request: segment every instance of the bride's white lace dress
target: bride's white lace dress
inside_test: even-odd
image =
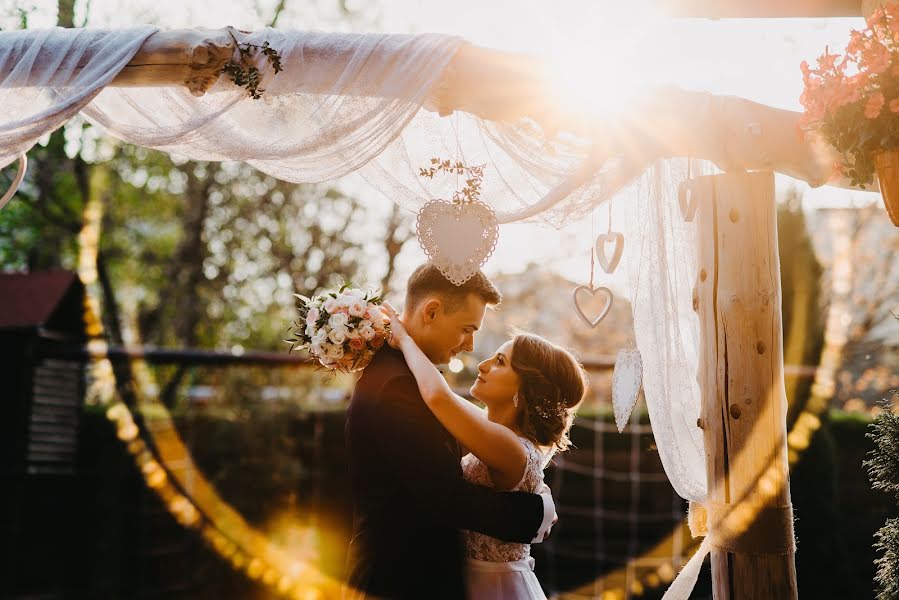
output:
[[[530,555],[530,544],[508,543],[474,531],[463,531],[467,561],[468,600],[508,600],[531,599],[545,600],[545,596],[533,571],[534,562]],[[511,491],[535,492],[543,482],[543,470],[548,458],[529,440],[522,437],[521,441],[526,450],[527,462],[522,480]],[[462,458],[463,475],[466,480],[483,486],[494,487],[487,466],[471,453]]]

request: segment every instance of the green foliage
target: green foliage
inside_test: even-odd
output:
[[[247,88],[249,96],[254,99],[259,99],[264,89],[260,89],[261,77],[257,67],[249,63],[247,59],[257,52],[262,52],[271,64],[276,74],[283,70],[280,56],[276,50],[270,47],[269,42],[265,41],[262,46],[246,43],[239,43],[237,47],[240,54],[240,62],[232,60],[223,65],[222,72],[230,76],[232,80],[236,85]]]
[[[448,159],[431,158],[429,168],[420,168],[419,176],[430,179],[439,173],[462,175],[468,173],[462,189],[453,193],[453,204],[461,204],[473,202],[479,200],[484,173],[485,165],[468,166],[460,161],[452,162]]]
[[[875,447],[871,454],[871,459],[865,462],[873,488],[892,494],[899,499],[899,416],[894,413],[890,402],[884,401],[881,405],[884,410],[880,413],[870,427],[870,432],[866,435],[874,441]]]
[[[891,399],[884,399],[881,403],[882,410],[877,416],[866,436],[874,441],[874,448],[870,453],[870,459],[863,462],[867,469],[872,488],[890,493],[899,501],[899,416],[894,411]],[[876,559],[877,571],[876,579],[878,600],[893,600],[899,597],[899,518],[890,518],[876,534],[874,547],[881,555]]]
[[[74,266],[76,254],[76,237],[81,225],[81,213],[84,205],[87,173],[85,166],[78,156],[71,158],[66,154],[66,130],[60,129],[51,134],[46,145],[37,145],[29,153],[29,167],[18,191],[0,213],[0,267],[9,270],[68,268]],[[0,177],[0,185],[5,191],[11,183],[15,171],[10,167]],[[70,124],[66,129],[81,128],[76,124]]]
[[[885,524],[875,535],[876,540],[874,546],[877,551],[883,554],[876,560],[877,572],[875,580],[877,584],[877,600],[894,600],[899,597],[899,518],[892,518],[887,520]]]

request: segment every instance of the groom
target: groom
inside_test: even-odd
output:
[[[511,542],[526,543],[541,542],[550,528],[555,510],[550,494],[499,492],[463,481],[460,463],[463,450],[426,407],[402,353],[385,344],[358,380],[348,408],[345,436],[354,503],[353,535],[348,555],[349,596],[400,599],[458,599],[466,597],[460,529],[473,530]],[[502,300],[499,291],[480,271],[460,287],[452,284],[430,262],[415,269],[408,281],[402,320],[412,338],[435,365],[445,363],[460,352],[473,350],[473,335],[481,326],[487,305],[496,305]]]

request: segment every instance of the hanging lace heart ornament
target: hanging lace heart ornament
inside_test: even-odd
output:
[[[638,350],[620,350],[615,363],[612,390],[612,401],[616,424],[620,434],[624,429],[636,404],[642,383],[642,360]]]
[[[481,201],[473,201],[461,203],[442,200],[431,200],[422,207],[417,216],[416,230],[420,245],[431,261],[449,281],[458,286],[463,284],[474,275],[493,253],[498,239],[498,224],[495,212],[491,207]]]

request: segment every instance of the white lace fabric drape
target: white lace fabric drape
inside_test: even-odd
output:
[[[177,153],[198,160],[241,160],[280,179],[297,182],[317,182],[335,179],[356,171],[390,199],[414,211],[430,198],[449,198],[459,183],[454,176],[423,180],[418,173],[435,156],[489,165],[481,193],[494,207],[501,223],[524,218],[562,224],[593,206],[597,198],[607,197],[624,182],[620,174],[637,172],[617,161],[607,161],[598,169],[590,159],[590,143],[584,139],[547,140],[534,122],[493,123],[462,112],[445,119],[432,111],[434,98],[463,39],[446,35],[343,34],[266,29],[255,32],[246,40],[259,45],[266,41],[281,54],[284,71],[276,75],[262,54],[254,61],[262,76],[263,98],[254,101],[224,75],[201,97],[193,97],[185,87],[106,87],[156,29],[145,27],[116,31],[57,29],[34,31],[0,32],[0,100],[7,109],[0,117],[0,167],[7,165],[44,135],[61,126],[78,111],[109,134],[136,145]]]
[[[691,305],[696,265],[695,227],[681,218],[676,199],[677,184],[686,176],[684,160],[660,162],[641,175],[652,157],[608,157],[594,165],[591,141],[570,136],[545,137],[539,126],[528,118],[511,123],[490,122],[462,112],[443,118],[429,108],[463,39],[440,35],[337,34],[266,29],[253,33],[248,40],[259,45],[266,41],[281,54],[284,71],[276,75],[263,56],[255,62],[263,76],[261,100],[254,100],[222,76],[203,97],[193,97],[185,87],[106,87],[157,29],[144,27],[116,31],[58,29],[0,33],[0,168],[79,112],[104,131],[126,142],[204,160],[242,160],[275,177],[293,182],[316,182],[334,179],[356,171],[392,200],[413,211],[432,198],[449,198],[460,182],[450,176],[426,180],[418,175],[432,157],[459,158],[468,164],[487,164],[481,198],[495,207],[499,221],[542,220],[558,226],[577,219],[618,193],[630,207],[623,264],[629,275],[637,342],[643,360],[644,388],[652,426],[663,465],[675,490],[686,499],[702,501],[706,495],[703,439],[696,423],[700,405],[696,369],[698,322]]]

